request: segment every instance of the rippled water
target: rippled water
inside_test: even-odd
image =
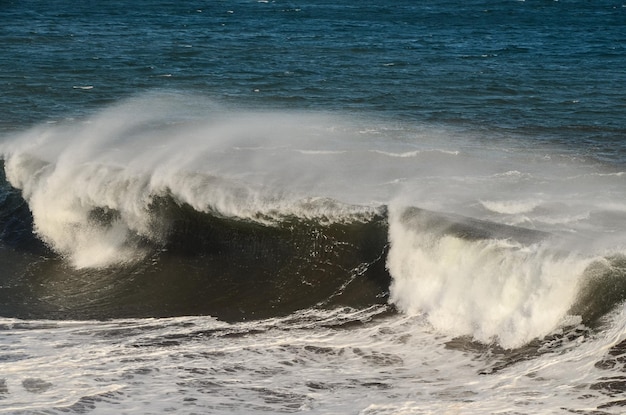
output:
[[[0,189],[0,413],[321,413],[325,414],[528,413],[621,413],[625,403],[626,195],[626,50],[626,6],[619,1],[385,2],[196,1],[178,3],[118,0],[99,4],[5,0],[0,6],[0,145],[3,171]]]

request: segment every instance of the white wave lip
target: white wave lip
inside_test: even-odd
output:
[[[467,335],[483,343],[497,342],[505,348],[515,348],[553,332],[560,324],[568,319],[567,313],[576,299],[580,279],[590,260],[573,255],[558,254],[546,243],[524,245],[501,239],[468,240],[455,236],[415,228],[401,219],[402,207],[390,210],[389,240],[391,245],[387,265],[393,277],[389,300],[405,313],[421,315],[438,331],[453,335]]]
[[[481,200],[480,202],[482,206],[491,211],[502,214],[513,215],[527,213],[531,212],[542,204],[542,200],[506,200],[502,201],[494,200]]]
[[[172,107],[149,104],[142,100],[132,101],[108,110],[79,125],[37,127],[2,145],[7,180],[21,190],[33,214],[35,233],[78,268],[101,267],[133,261],[143,254],[134,242],[139,238],[157,239],[162,233],[155,229],[150,207],[156,197],[166,195],[201,212],[215,212],[225,216],[262,221],[267,218],[288,216],[315,217],[332,221],[355,215],[368,215],[374,212],[373,208],[341,203],[313,190],[321,180],[334,180],[324,169],[338,173],[337,162],[326,165],[325,156],[343,152],[314,147],[303,152],[300,145],[321,135],[319,129],[333,121],[321,121],[320,116],[240,113],[234,119],[221,111],[218,119],[181,123],[177,119],[171,125],[166,122]],[[93,213],[103,209],[115,214],[108,224],[97,220]],[[135,106],[147,110],[138,117]],[[245,152],[240,149],[255,147],[255,151]]]
[[[460,151],[452,150],[431,149],[429,150],[418,150],[410,151],[399,153],[377,150],[373,150],[372,152],[378,154],[390,157],[401,158],[411,158],[416,157],[422,155],[435,155],[437,154],[453,156],[458,156]]]

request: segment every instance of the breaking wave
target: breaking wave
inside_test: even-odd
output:
[[[622,248],[582,250],[556,229],[506,225],[519,222],[519,215],[550,214],[545,195],[508,200],[475,195],[474,212],[485,208],[488,220],[414,207],[411,198],[396,199],[396,185],[407,168],[395,160],[419,161],[420,150],[383,153],[369,137],[352,132],[350,122],[325,115],[261,113],[213,114],[203,121],[173,118],[166,105],[145,111],[146,101],[132,100],[79,123],[41,126],[5,139],[0,149],[5,159],[0,201],[1,255],[8,266],[4,278],[0,314],[10,317],[85,318],[150,317],[209,314],[225,320],[265,318],[310,308],[387,306],[389,311],[419,315],[437,331],[516,348],[567,325],[595,325],[626,298],[626,262]],[[436,154],[472,163],[462,150],[436,150]],[[530,180],[526,175],[512,177],[496,173],[468,178],[499,177],[503,180]],[[394,154],[388,164],[372,165],[382,155]],[[411,164],[412,174],[419,174],[425,166]],[[527,222],[536,226],[542,217],[537,215]],[[448,177],[454,189],[457,175]],[[622,214],[613,210],[614,219]]]

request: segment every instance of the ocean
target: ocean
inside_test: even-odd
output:
[[[3,0],[0,9],[0,414],[277,414],[617,414],[626,412],[626,7],[622,0],[302,1],[263,0],[179,1],[148,0],[93,2]]]

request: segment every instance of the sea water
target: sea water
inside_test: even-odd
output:
[[[272,1],[118,2],[7,1],[0,4],[0,155],[0,413],[294,413],[347,414],[622,413],[626,388],[626,116],[626,6],[619,1],[311,2]]]

